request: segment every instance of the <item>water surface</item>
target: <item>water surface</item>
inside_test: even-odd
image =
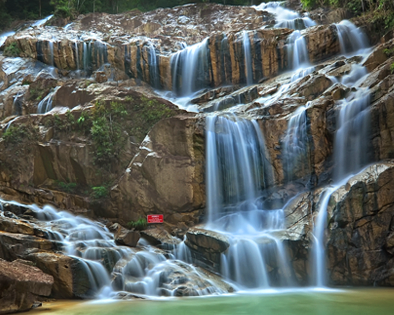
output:
[[[125,314],[132,315],[204,315],[208,314],[223,315],[243,314],[252,315],[256,314],[273,315],[334,315],[388,315],[394,313],[394,289],[358,289],[356,290],[298,290],[278,293],[274,291],[261,294],[240,294],[215,297],[181,298],[151,300],[109,301],[100,300],[84,302],[66,302],[44,303],[43,307],[31,312],[36,314],[71,315],[121,315]]]

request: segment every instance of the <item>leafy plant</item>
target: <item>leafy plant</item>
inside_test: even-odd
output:
[[[20,125],[16,125],[18,126],[10,126],[7,130],[2,136],[6,144],[17,144],[22,142],[26,139],[30,139],[30,134],[26,126]]]
[[[17,42],[13,42],[4,49],[4,55],[10,57],[15,57],[19,56],[20,52],[20,50],[16,43]]]
[[[92,192],[91,196],[96,199],[100,199],[104,198],[108,196],[108,188],[104,186],[98,186],[96,187],[92,187]]]
[[[393,75],[394,72],[394,61],[390,66],[390,70]]]
[[[75,191],[76,187],[77,189],[77,184],[75,183],[68,183],[60,181],[57,181],[57,185],[59,189],[68,193],[76,192]]]
[[[128,228],[130,229],[134,228],[136,230],[143,230],[147,228],[147,220],[144,218],[140,217],[137,221],[131,221],[127,223]]]

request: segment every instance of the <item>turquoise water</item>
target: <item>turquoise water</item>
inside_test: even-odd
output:
[[[63,303],[59,301],[48,305],[44,304],[41,309],[37,309],[34,313],[60,315],[121,315],[125,314],[132,315],[203,315],[210,314],[221,315],[244,314],[251,315],[255,314],[274,315],[284,314],[295,315],[334,315],[389,315],[394,314],[394,289],[359,289],[357,290],[332,290],[328,291],[306,290],[301,290],[280,293],[240,294],[224,296],[199,298],[178,298],[163,300],[96,301]]]

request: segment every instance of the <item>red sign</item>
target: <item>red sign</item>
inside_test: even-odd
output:
[[[163,215],[161,214],[157,214],[159,215],[147,215],[147,222],[148,224],[153,223],[163,223]]]

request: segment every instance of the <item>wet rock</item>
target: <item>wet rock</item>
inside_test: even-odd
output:
[[[51,296],[55,298],[62,298],[66,299],[77,298],[85,298],[92,297],[95,293],[87,273],[87,266],[80,260],[76,258],[50,252],[39,252],[26,255],[26,259],[33,262],[36,266],[49,275],[53,276],[54,282]]]
[[[228,240],[225,236],[215,232],[207,230],[196,228],[192,228],[187,231],[186,236],[187,237],[186,244],[190,247],[196,250],[202,250],[208,252],[217,253],[221,253],[225,251],[229,246]]]
[[[36,300],[41,296],[49,296],[54,282],[53,277],[43,272],[39,269],[35,267],[26,265],[19,262],[8,262],[0,259],[0,314],[11,313],[21,311],[26,311],[32,308]]]
[[[118,245],[124,245],[132,247],[136,246],[140,238],[140,233],[137,231],[132,231],[124,228],[118,224],[115,224],[110,227],[110,231],[114,233],[115,241]]]
[[[159,245],[160,248],[172,250],[173,249],[181,242],[178,238],[174,237],[170,234],[163,228],[154,228],[152,229],[148,229],[141,231],[141,235],[149,242],[154,245]]]
[[[376,284],[393,285],[393,279],[390,275],[393,261],[392,255],[387,253],[386,248],[390,251],[392,240],[390,225],[394,217],[394,194],[388,193],[394,189],[394,161],[379,163],[366,168],[363,172],[353,177],[343,186],[338,189],[331,197],[328,209],[330,215],[328,231],[328,242],[327,246],[330,276],[331,282],[337,285],[371,285]]]

